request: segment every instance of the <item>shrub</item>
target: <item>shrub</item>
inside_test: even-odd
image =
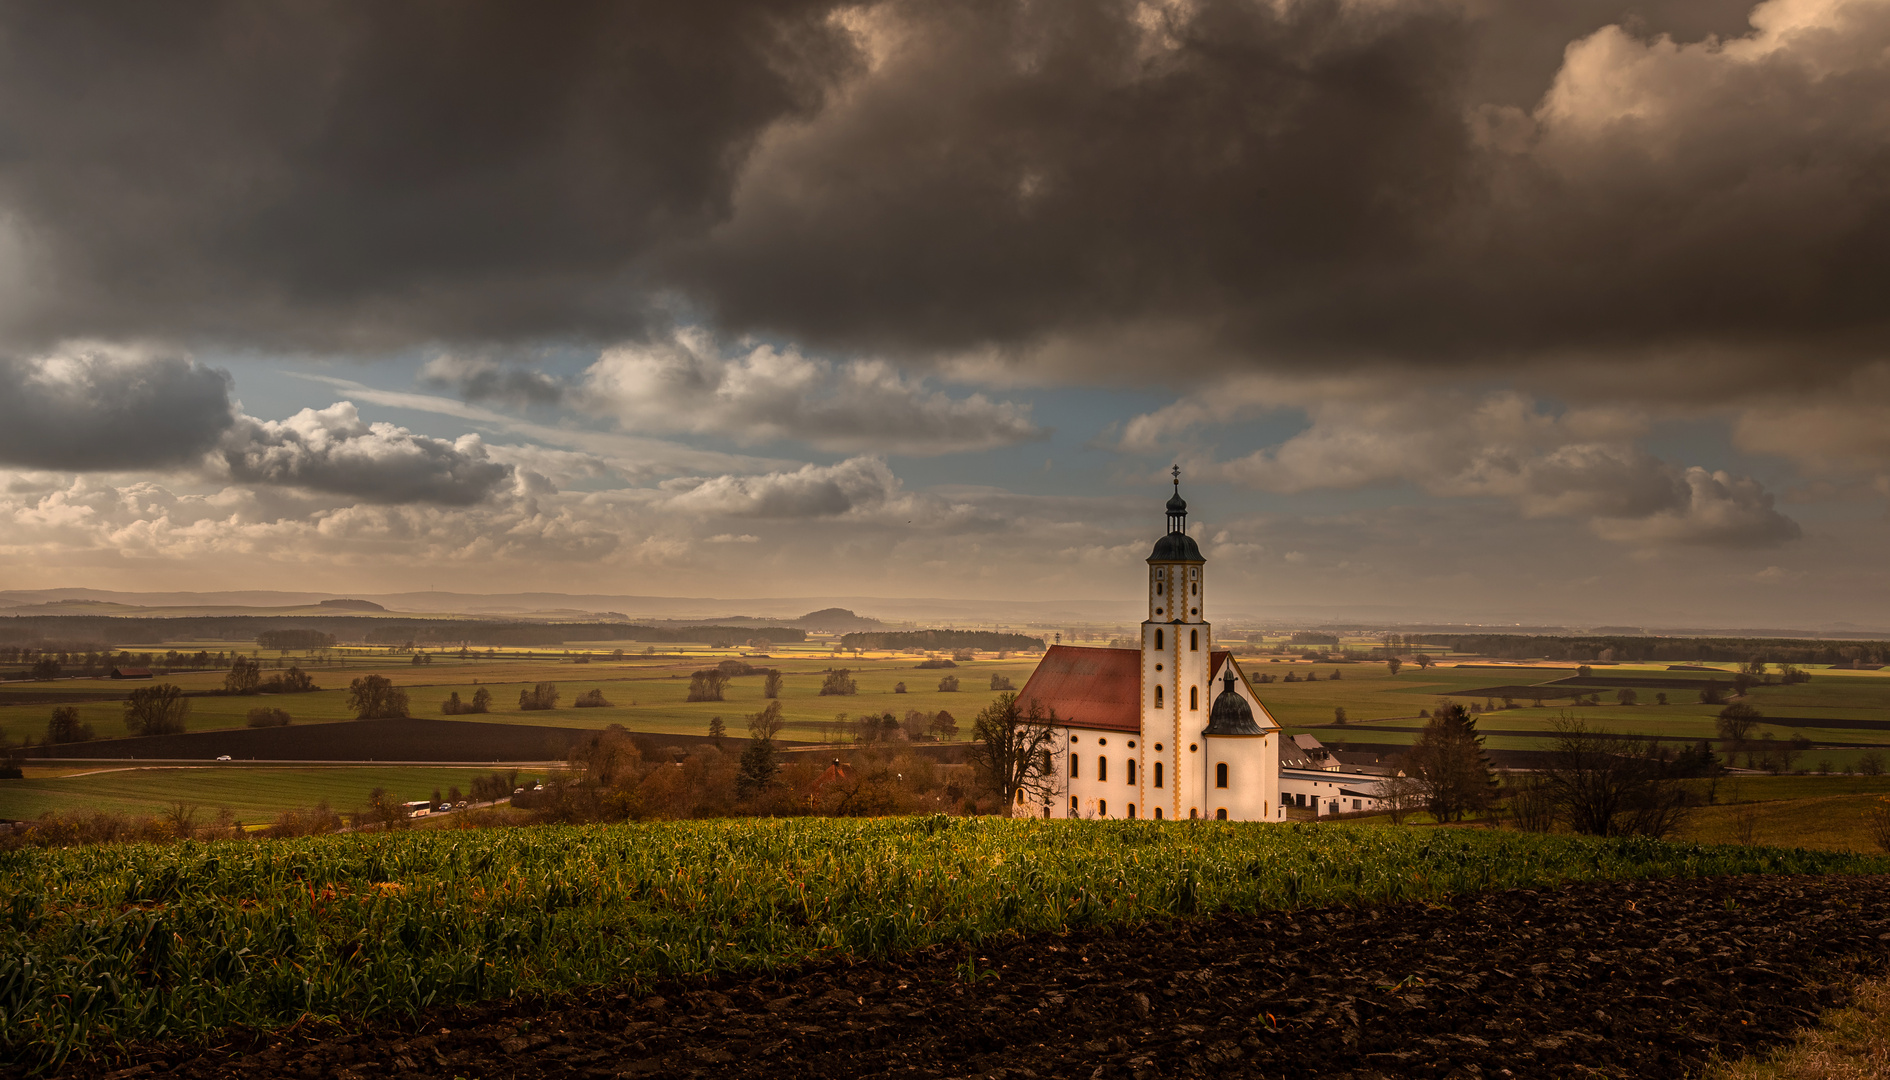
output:
[[[291,722],[291,716],[287,711],[276,707],[263,706],[248,710],[246,720],[248,727],[256,728],[282,726],[288,726]]]
[[[990,676],[990,689],[994,691],[1005,691],[1015,689],[1009,677],[994,673]]]
[[[955,692],[959,690],[959,680],[957,676],[953,675],[946,675],[940,682],[938,686],[939,691],[944,692]]]
[[[927,659],[915,665],[917,669],[954,669],[957,665],[954,661],[945,659]]]
[[[908,692],[905,682],[897,682],[892,690],[896,694],[904,694]]]
[[[605,707],[611,705],[605,698],[601,689],[593,689],[578,695],[574,702],[574,707]]]

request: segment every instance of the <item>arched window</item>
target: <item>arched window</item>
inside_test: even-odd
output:
[[[1155,635],[1155,650],[1161,650],[1164,648],[1164,631],[1158,628]]]
[[[1162,596],[1164,593],[1164,586],[1162,582],[1158,580],[1155,587],[1155,592],[1157,596]]]
[[[1163,686],[1157,685],[1154,692],[1154,707],[1160,709],[1163,705]]]
[[[1198,687],[1190,687],[1190,709],[1198,709]]]
[[[1098,762],[1097,779],[1102,782],[1107,780],[1107,758],[1099,756]]]
[[[1224,808],[1219,808],[1216,815],[1218,820],[1228,820],[1228,811]]]
[[[1127,812],[1126,816],[1131,819],[1136,818],[1136,805],[1132,803],[1127,805]]]
[[[1154,811],[1154,820],[1163,820],[1163,812],[1160,807],[1156,807]]]
[[[1191,593],[1198,596],[1199,587],[1198,582],[1191,585]]]
[[[1198,630],[1190,630],[1190,651],[1198,651],[1199,643],[1199,634]]]
[[[1098,800],[1098,817],[1107,817],[1107,805],[1106,800]]]
[[[1071,778],[1077,778],[1079,775],[1079,763],[1080,759],[1078,755],[1072,753],[1070,757],[1069,774]]]
[[[1131,785],[1136,784],[1136,761],[1132,758],[1126,762],[1126,782]]]
[[[1156,762],[1154,765],[1154,787],[1159,788],[1164,787],[1164,767],[1162,762]]]
[[[1077,816],[1078,812],[1078,799],[1073,794],[1070,798],[1070,805],[1069,810],[1071,818]]]
[[[1189,813],[1190,819],[1197,819],[1199,816],[1198,809],[1191,807]]]
[[[1216,788],[1228,788],[1228,766],[1224,762],[1216,765]]]

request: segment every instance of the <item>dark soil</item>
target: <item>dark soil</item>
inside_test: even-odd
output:
[[[1375,909],[1332,908],[1260,917],[1213,916],[1161,926],[1026,939],[973,952],[940,948],[900,960],[630,991],[606,988],[560,998],[441,1010],[409,1023],[235,1038],[219,1048],[147,1047],[68,1069],[73,1077],[717,1077],[1303,1077],[1688,1077],[1713,1053],[1733,1059],[1777,1044],[1847,998],[1851,979],[1884,974],[1890,958],[1890,878],[1760,878],[1613,883],[1467,897],[1454,906],[1407,904]]]

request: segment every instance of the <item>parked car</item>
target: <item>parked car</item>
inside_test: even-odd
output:
[[[231,755],[219,755],[215,760],[218,761],[232,761]]]

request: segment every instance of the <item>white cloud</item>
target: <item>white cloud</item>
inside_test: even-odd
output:
[[[881,458],[864,457],[850,459],[831,466],[806,465],[796,471],[750,476],[727,475],[710,478],[688,478],[667,482],[665,488],[678,492],[670,502],[672,508],[695,514],[736,517],[781,518],[831,517],[878,509],[900,493],[900,482]]]
[[[284,421],[265,421],[244,415],[225,437],[217,453],[231,477],[240,482],[278,484],[353,497],[375,503],[429,503],[465,506],[485,500],[513,477],[513,467],[490,460],[478,435],[467,435],[451,441],[422,436],[388,423],[366,423],[351,402],[343,401],[324,409],[305,409]]]
[[[584,406],[632,429],[725,435],[745,444],[793,438],[827,450],[934,454],[1002,446],[1045,437],[1031,421],[1029,405],[994,401],[976,393],[957,399],[878,361],[828,362],[761,344],[738,356],[724,357],[705,333],[681,332],[668,342],[614,348],[603,353],[583,377]]]

